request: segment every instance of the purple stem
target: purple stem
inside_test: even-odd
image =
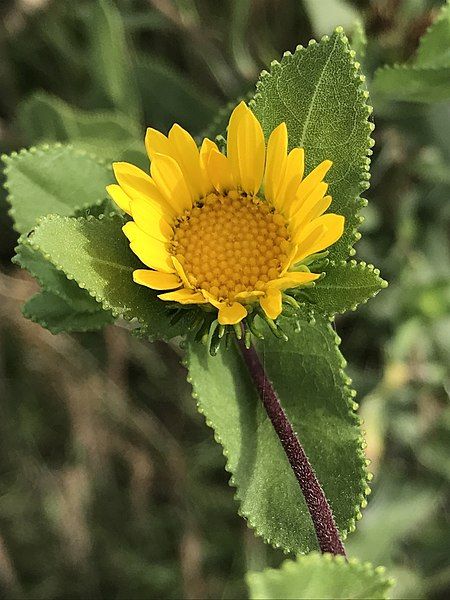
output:
[[[263,368],[254,347],[247,348],[241,339],[239,343],[240,350],[268,415],[277,434],[302,491],[313,522],[321,551],[339,555],[346,556],[344,547],[340,539],[331,509],[320,484],[308,459],[298,439],[274,389]]]

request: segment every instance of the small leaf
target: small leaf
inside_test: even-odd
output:
[[[332,263],[326,267],[326,276],[317,282],[313,288],[299,288],[294,295],[297,300],[305,303],[306,307],[315,313],[330,316],[353,309],[360,303],[364,303],[379,292],[383,288],[387,286],[387,282],[380,278],[379,271],[372,266],[365,263],[359,263],[353,261],[336,264]]]
[[[192,314],[185,317],[174,326],[170,325],[172,315],[170,308],[175,306],[157,299],[156,292],[132,282],[132,272],[143,266],[129,248],[128,243],[121,229],[125,221],[117,215],[96,219],[92,217],[84,218],[73,218],[51,215],[42,220],[29,238],[30,245],[70,278],[75,280],[81,288],[86,289],[106,310],[110,310],[115,317],[122,316],[128,320],[137,319],[146,329],[146,334],[152,338],[169,338],[185,333]]]
[[[325,598],[342,599],[354,598],[359,599],[385,599],[394,582],[384,576],[384,567],[373,568],[368,562],[363,564],[353,559],[348,562],[342,557],[335,557],[328,554],[322,555],[315,552],[305,556],[300,556],[295,560],[286,560],[279,569],[267,569],[261,572],[249,572],[246,577],[251,600],[287,599],[321,599]]]
[[[187,364],[199,410],[213,429],[227,459],[227,469],[232,475],[230,483],[236,487],[236,497],[240,503],[240,512],[254,529],[270,543],[291,552],[308,552],[317,548],[317,541],[310,516],[297,481],[236,347],[220,350],[217,356],[211,357],[204,346],[192,341],[188,347]],[[295,331],[292,320],[281,320],[281,326],[289,338],[288,342],[281,341],[268,332],[264,341],[258,342],[257,349],[261,359],[325,492],[342,535],[353,528],[367,489],[361,433],[353,409],[353,392],[347,388],[348,380],[343,372],[344,360],[336,345],[336,335],[329,324],[318,319],[315,326],[300,320],[300,331]]]
[[[123,21],[119,11],[111,0],[99,0],[95,5],[91,22],[92,26],[90,32],[92,56],[92,63],[99,87],[103,90],[110,106],[115,108],[126,114],[130,114],[134,117],[138,118],[141,112],[140,99],[135,77],[135,71],[125,33]]]
[[[6,181],[5,186],[9,192],[8,197],[15,228],[20,233],[28,233],[39,217],[52,213],[70,215],[78,208],[98,202],[106,196],[105,188],[113,179],[111,169],[103,164],[97,159],[68,145],[55,144],[54,146],[44,146],[4,156]]]
[[[364,202],[359,198],[360,191],[368,188],[370,148],[373,144],[369,136],[374,126],[367,120],[372,110],[367,104],[368,94],[364,88],[363,77],[348,45],[348,41],[339,27],[330,39],[325,36],[319,44],[312,41],[307,48],[299,47],[293,55],[286,53],[280,63],[273,62],[270,73],[263,72],[257,85],[257,93],[254,100],[254,111],[261,122],[266,136],[281,122],[285,121],[288,129],[290,148],[304,146],[308,172],[326,158],[333,161],[333,166],[326,177],[333,200],[330,211],[346,216],[345,234],[330,250],[330,259],[346,259],[353,244],[359,238],[356,229],[360,221],[356,215]]]
[[[426,33],[421,37],[415,62],[416,66],[430,66],[435,68],[441,66],[450,67],[450,1],[448,0],[442,7],[438,16],[434,22],[428,29]]]
[[[71,304],[65,301],[62,297],[46,291],[42,291],[34,296],[26,302],[22,310],[25,317],[39,324],[55,334],[63,332],[82,332],[100,329],[114,320],[111,314],[101,309],[94,312],[76,312]]]
[[[442,8],[438,17],[433,24],[421,38],[418,51],[414,60],[404,65],[387,66],[377,70],[374,77],[373,84],[374,92],[393,100],[428,103],[446,100],[450,97],[450,5],[448,1]]]
[[[58,271],[52,263],[45,259],[41,253],[36,250],[25,240],[16,247],[16,254],[12,261],[25,269],[35,278],[44,290],[54,295],[58,296],[75,311],[82,313],[87,312],[97,312],[102,310],[101,306],[87,291],[80,288],[75,281],[69,280],[62,271]],[[112,320],[111,313],[108,319]]]

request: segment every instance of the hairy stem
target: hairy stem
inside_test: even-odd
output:
[[[240,350],[268,415],[277,434],[301,489],[313,522],[321,551],[339,555],[346,556],[344,547],[340,539],[331,509],[322,488],[285,412],[275,391],[263,368],[258,356],[253,346],[247,348],[242,339],[239,343]]]

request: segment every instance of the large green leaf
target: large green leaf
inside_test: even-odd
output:
[[[388,591],[393,586],[393,581],[384,577],[384,567],[373,568],[368,562],[363,564],[353,559],[348,562],[342,557],[334,557],[329,554],[323,555],[314,552],[306,556],[299,556],[296,561],[286,560],[279,569],[267,569],[261,572],[251,572],[247,574],[247,582],[251,600],[287,599],[321,599],[325,598],[342,599],[354,598],[361,599],[383,599],[388,598]]]
[[[199,410],[204,414],[208,425],[214,428],[216,440],[222,444],[232,485],[236,486],[236,496],[240,503],[240,511],[257,533],[274,545],[295,552],[306,552],[317,548],[317,540],[309,513],[296,479],[238,352],[235,347],[221,350],[217,356],[211,357],[204,346],[193,342],[188,345],[187,364]],[[268,374],[317,474],[332,508],[338,526],[343,536],[354,527],[361,505],[365,504],[367,488],[362,440],[357,417],[353,411],[353,392],[346,386],[349,382],[343,371],[345,362],[336,345],[336,335],[328,322],[317,320],[315,326],[300,320],[300,331],[295,331],[292,321],[282,319],[281,324],[290,341],[284,342],[267,333],[265,340],[258,342],[257,349]]]
[[[357,214],[363,202],[359,197],[360,192],[368,187],[370,146],[374,145],[370,137],[373,126],[368,120],[372,109],[367,104],[368,94],[364,86],[364,76],[360,74],[358,65],[354,60],[354,52],[350,50],[347,39],[339,28],[331,38],[324,37],[320,43],[312,41],[307,48],[299,47],[294,54],[286,53],[280,63],[272,63],[270,73],[263,72],[257,86],[257,93],[254,100],[254,110],[262,124],[266,137],[281,122],[287,122],[290,148],[298,146],[305,148],[307,167],[309,171],[324,159],[333,160],[333,166],[326,179],[330,184],[330,192],[333,198],[332,211],[346,216],[346,225],[344,235],[331,249],[330,255],[331,259],[346,259],[353,244],[359,236],[355,230],[361,220]]]
[[[300,288],[292,293],[298,301],[302,302],[309,311],[319,314],[332,316],[337,313],[342,313],[348,310],[355,310],[358,304],[367,302],[367,300],[374,296],[383,288],[387,286],[387,282],[380,278],[378,269],[363,262],[358,263],[352,259],[350,262],[332,263],[327,266],[325,277],[317,282],[313,288]]]
[[[60,99],[43,92],[36,92],[20,104],[18,108],[18,121],[24,134],[31,143],[56,142],[73,142],[77,147],[93,152],[105,160],[128,160],[132,162],[137,162],[141,165],[148,164],[148,160],[145,156],[143,141],[143,132],[137,122],[128,116],[115,112],[103,112],[83,111],[67,104]]]
[[[146,334],[152,338],[169,338],[184,333],[192,315],[188,315],[179,322],[176,327],[170,325],[171,314],[167,307],[173,306],[156,298],[156,293],[133,282],[132,271],[143,266],[129,248],[127,240],[122,231],[123,219],[117,215],[100,218],[73,218],[51,215],[42,220],[29,238],[30,245],[37,250],[59,270],[75,281],[101,304],[105,310],[110,310],[115,317],[122,316],[129,320],[135,319],[146,328]]]
[[[383,67],[376,71],[373,83],[373,91],[390,99],[426,103],[443,101],[450,98],[450,5],[448,1],[442,8],[438,18],[421,38],[418,51],[414,60],[406,64]]]
[[[44,327],[55,334],[63,332],[84,332],[99,329],[113,322],[113,318],[111,314],[101,309],[93,312],[79,312],[74,309],[73,305],[69,303],[62,297],[46,291],[42,291],[31,298],[27,301],[22,309],[24,316]]]
[[[70,215],[78,208],[96,203],[106,196],[105,186],[113,181],[112,171],[95,157],[68,145],[56,144],[52,146],[45,145],[2,157],[5,163],[6,187],[8,191],[8,199],[11,206],[11,214],[16,230],[20,233],[27,233],[35,224],[39,217],[52,213]]]

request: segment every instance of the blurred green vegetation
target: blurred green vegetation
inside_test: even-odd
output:
[[[20,306],[37,288],[28,276],[10,264],[15,238],[3,194],[0,200],[0,583],[4,598],[245,598],[244,572],[279,564],[284,556],[256,539],[238,515],[220,449],[194,407],[177,345],[147,344],[117,326],[102,333],[54,336],[21,316]],[[427,0],[319,1],[311,0],[232,0],[222,3],[206,0],[82,0],[3,0],[0,7],[0,145],[3,153],[43,141],[70,140],[111,160],[117,157],[142,160],[142,146],[135,143],[147,124],[165,131],[175,120],[199,136],[226,105],[251,91],[258,73],[286,50],[343,24],[353,37],[369,82],[377,66],[408,60],[443,2]],[[376,150],[358,257],[378,265],[391,286],[362,309],[338,319],[337,327],[361,405],[374,477],[373,493],[358,529],[347,541],[348,554],[386,566],[398,582],[393,594],[400,598],[447,598],[450,591],[449,453],[450,271],[449,231],[450,103],[430,104],[394,103],[373,95]],[[100,125],[107,110],[116,142],[103,145]],[[363,30],[368,46],[362,50]]]

